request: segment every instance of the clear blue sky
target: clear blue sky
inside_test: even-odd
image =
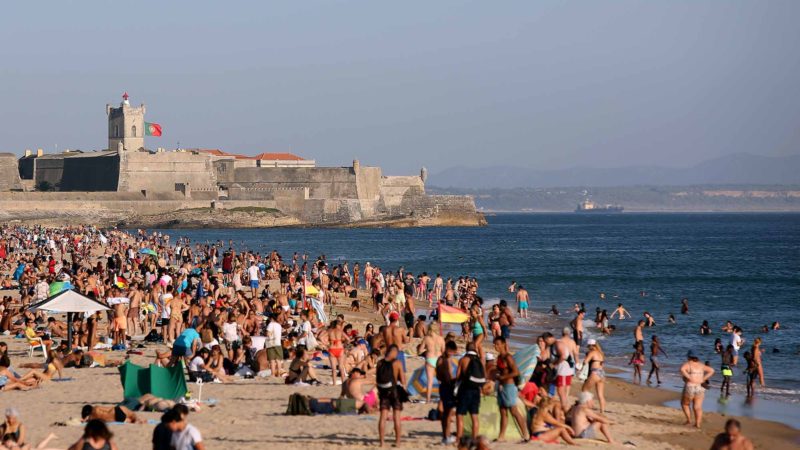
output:
[[[645,164],[683,166],[730,153],[781,155],[797,153],[800,146],[800,1],[550,1],[458,2],[438,1],[302,1],[268,2],[143,1],[131,2],[89,1],[14,2],[3,6],[0,30],[0,151],[23,152],[26,147],[100,149],[106,146],[105,103],[116,103],[127,89],[133,103],[147,103],[147,120],[163,124],[165,137],[147,139],[147,146],[220,148],[232,152],[292,151],[326,165],[347,165],[355,157],[393,174],[414,173],[424,164],[433,172],[452,166],[510,165],[543,168]]]

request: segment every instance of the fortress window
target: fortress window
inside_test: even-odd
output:
[[[136,125],[132,126],[132,137],[136,137],[136,126],[134,126]]]
[[[113,133],[114,137],[119,137],[119,134],[118,125],[114,125],[114,131]]]

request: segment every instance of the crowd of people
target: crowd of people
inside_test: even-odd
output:
[[[612,420],[605,415],[605,356],[598,340],[584,338],[585,307],[575,309],[575,318],[557,337],[547,331],[538,337],[539,355],[532,377],[524,381],[508,344],[518,316],[527,319],[530,297],[526,289],[513,283],[509,288],[517,303],[516,314],[505,300],[485,306],[476,277],[449,278],[412,273],[401,267],[393,272],[371,264],[329,263],[324,254],[314,258],[296,252],[287,258],[277,252],[237,251],[232,241],[201,244],[159,233],[106,231],[88,227],[56,228],[5,226],[0,241],[0,259],[4,271],[3,286],[21,294],[2,298],[0,328],[7,334],[20,335],[45,352],[46,364],[18,374],[0,342],[0,386],[4,390],[37,389],[68,367],[119,365],[94,349],[132,350],[146,342],[157,344],[153,362],[161,366],[184,366],[189,380],[231,384],[242,378],[269,377],[293,386],[323,384],[313,361],[327,357],[332,385],[341,385],[341,397],[352,400],[359,413],[378,413],[379,444],[385,443],[385,419],[391,414],[396,444],[402,439],[401,412],[408,399],[406,354],[423,356],[428,382],[425,398],[441,421],[442,442],[468,448],[486,445],[481,438],[480,409],[485,396],[495,397],[500,414],[498,441],[504,441],[510,420],[515,422],[523,440],[562,441],[573,445],[576,439],[603,439],[612,444]],[[187,421],[189,411],[186,405],[171,403],[153,434],[153,448],[203,449],[201,433]],[[87,424],[78,448],[115,448],[106,422],[140,422],[135,412],[123,406],[111,407],[85,405],[80,415]],[[29,307],[50,297],[53,287],[77,291],[108,306],[111,311],[71,315],[69,322]],[[695,402],[696,425],[700,427],[702,393],[694,387],[705,383],[713,371],[691,355],[681,371],[688,383],[683,396]],[[468,317],[457,332],[442,333],[436,307],[439,303],[464,311]],[[646,313],[635,333],[634,367],[644,365],[643,329],[653,318]],[[654,335],[651,345],[652,374],[660,384],[658,357],[666,354]],[[366,298],[375,312],[366,323],[348,321],[344,315],[361,311]],[[19,445],[25,441],[25,431],[7,414],[7,423],[14,431],[4,434]],[[604,310],[595,318],[604,333],[614,331]],[[583,382],[575,401],[569,399],[574,376]],[[431,395],[434,378],[439,383],[439,398],[435,403]],[[630,315],[621,304],[610,317]],[[324,411],[324,401],[314,405]]]

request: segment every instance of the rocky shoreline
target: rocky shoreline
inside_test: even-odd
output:
[[[309,227],[354,228],[401,228],[424,227],[467,227],[484,226],[488,223],[482,213],[469,211],[459,212],[448,210],[432,216],[418,217],[413,215],[344,222],[329,221],[325,222],[310,222],[271,208],[246,207],[225,209],[219,208],[199,208],[181,209],[155,214],[140,214],[133,211],[124,212],[90,207],[80,210],[36,209],[26,210],[0,211],[0,222],[13,223],[33,223],[49,226],[92,224],[103,227],[134,228],[163,228],[186,229],[213,228],[241,228]]]

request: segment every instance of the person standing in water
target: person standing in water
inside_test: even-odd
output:
[[[518,303],[518,311],[521,318],[528,318],[529,295],[522,285],[520,285],[517,290],[516,299]]]
[[[720,392],[726,396],[726,397],[730,396],[730,385],[731,379],[733,375],[732,367],[733,355],[733,347],[730,343],[725,350],[721,355],[721,372],[723,379]]]
[[[762,341],[760,337],[754,339],[751,349],[751,354],[754,361],[755,361],[758,375],[759,383],[761,387],[765,386],[763,366],[762,359],[762,351],[760,348]]]
[[[628,318],[632,318],[629,312],[625,309],[622,303],[619,303],[617,308],[612,313],[610,317],[611,319],[615,318],[613,317],[618,314],[620,320],[624,320],[626,315],[627,315]]]

